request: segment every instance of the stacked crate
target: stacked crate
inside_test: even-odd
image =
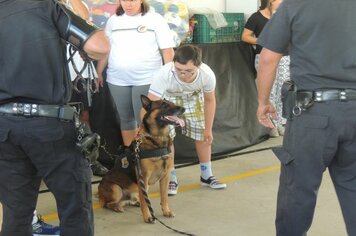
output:
[[[215,29],[211,27],[206,16],[205,15],[195,14],[194,17],[197,23],[194,27],[193,39],[193,43],[216,43],[233,42],[237,42],[241,40],[241,35],[244,28],[245,22],[244,17],[244,13],[222,13],[227,22],[227,26]]]

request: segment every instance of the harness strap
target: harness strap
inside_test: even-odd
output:
[[[142,159],[156,157],[160,157],[165,156],[171,153],[170,147],[163,147],[165,148],[161,148],[152,150],[140,150],[139,153],[140,158]]]

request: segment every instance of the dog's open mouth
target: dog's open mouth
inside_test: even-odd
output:
[[[163,116],[163,119],[169,122],[170,124],[179,126],[184,127],[185,125],[185,124],[184,120],[176,116]]]

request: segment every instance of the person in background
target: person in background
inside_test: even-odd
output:
[[[293,83],[289,82],[285,84],[287,92],[283,95],[286,99],[284,104],[288,118],[283,142],[283,146],[275,148],[274,152],[281,162],[281,169],[277,203],[276,236],[301,236],[306,235],[312,223],[318,192],[323,176],[324,171],[328,169],[335,188],[342,212],[348,236],[356,235],[356,113],[356,28],[355,1],[314,0],[310,1],[298,0],[284,0],[272,19],[268,22],[257,43],[263,46],[261,53],[257,79],[258,89],[258,101],[257,118],[261,124],[267,127],[273,127],[269,117],[276,117],[276,110],[269,98],[279,61],[288,50],[291,60],[291,78]]]
[[[177,48],[172,62],[168,63],[155,75],[149,90],[148,96],[151,100],[166,99],[186,109],[184,115],[186,125],[184,135],[195,140],[195,146],[199,161],[201,170],[200,181],[203,186],[207,186],[213,189],[221,189],[226,188],[226,184],[221,182],[213,175],[211,161],[211,145],[213,141],[213,134],[212,130],[216,107],[215,94],[216,79],[214,73],[208,65],[204,64],[201,60],[201,51],[198,47],[191,45],[184,45]],[[174,169],[171,174],[171,180],[169,184],[169,195],[176,195],[178,190],[178,180]],[[175,137],[175,131],[172,127],[172,137]]]
[[[279,6],[283,0],[261,0],[261,5],[259,10],[251,15],[247,21],[244,29],[242,35],[242,41],[250,44],[254,46],[255,50],[255,65],[257,71],[260,53],[262,49],[261,45],[257,44],[257,40],[265,25],[272,16]],[[281,60],[279,65],[277,69],[276,79],[274,84],[270,95],[270,99],[276,107],[277,111],[277,117],[275,121],[275,125],[269,133],[271,137],[278,137],[279,135],[283,136],[285,128],[284,127],[286,120],[282,116],[281,87],[284,81],[289,80],[290,76],[289,70],[290,58],[286,54]]]
[[[112,46],[109,57],[98,62],[97,66],[97,70],[99,78],[99,83],[102,87],[104,81],[102,73],[108,63],[106,80],[112,97],[117,109],[120,119],[120,126],[124,149],[129,146],[136,135],[141,121],[140,113],[141,107],[140,94],[147,94],[149,86],[153,77],[162,66],[162,58],[164,63],[171,62],[174,54],[173,48],[175,44],[173,40],[173,36],[165,19],[157,13],[149,12],[149,4],[144,0],[119,0],[119,5],[115,15],[111,16],[107,22],[105,30],[110,40]]]
[[[3,209],[3,218],[0,236],[33,236],[32,222],[40,185],[42,179],[54,195],[60,220],[61,235],[77,235],[90,236],[94,235],[93,215],[91,197],[91,171],[87,160],[75,146],[76,140],[76,133],[74,121],[74,109],[67,104],[70,96],[70,81],[67,74],[65,52],[65,42],[70,42],[92,59],[97,60],[106,56],[110,49],[110,44],[104,32],[88,24],[83,20],[70,12],[60,2],[49,0],[0,0],[0,20],[2,24],[0,31],[0,38],[2,49],[0,53],[0,80],[0,158],[0,199]]]

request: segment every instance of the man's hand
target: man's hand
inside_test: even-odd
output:
[[[274,128],[275,126],[273,122],[273,120],[275,120],[277,119],[277,115],[275,107],[270,103],[266,104],[259,104],[257,111],[257,118],[260,124],[268,128]]]

